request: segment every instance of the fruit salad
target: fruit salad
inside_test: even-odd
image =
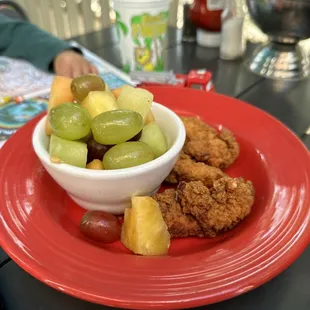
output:
[[[98,75],[90,74],[71,79],[57,76],[53,80],[49,102],[46,126],[46,134],[50,137],[49,152],[52,163],[63,163],[82,168],[97,170],[123,169],[140,165],[149,162],[162,155],[168,150],[167,137],[157,124],[151,109],[153,94],[146,90],[132,87],[128,85],[111,91],[108,86]]]

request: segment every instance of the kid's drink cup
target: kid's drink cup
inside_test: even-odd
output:
[[[168,12],[170,4],[170,0],[114,0],[114,6],[116,14],[116,26],[119,37],[123,67],[124,71],[128,72],[133,71],[164,71],[163,53],[164,43],[167,31],[168,17]]]

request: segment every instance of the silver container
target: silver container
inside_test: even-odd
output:
[[[278,79],[300,79],[309,75],[309,61],[308,56],[304,54],[298,44],[300,40],[306,39],[310,37],[310,0],[247,0],[249,13],[255,23],[263,32],[267,34],[269,38],[269,43],[259,46],[250,59],[247,60],[246,65],[253,72],[262,76]]]

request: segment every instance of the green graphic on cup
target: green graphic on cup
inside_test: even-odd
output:
[[[121,33],[125,36],[127,36],[128,32],[128,30],[127,26],[123,23],[121,19],[120,14],[119,12],[116,12],[116,25],[117,33],[119,38],[121,37]]]
[[[131,6],[127,8],[124,7],[124,3],[119,7],[117,6],[118,0],[115,1],[116,13],[116,28],[119,36],[123,67],[124,71],[128,72],[133,71],[164,71],[163,51],[164,47],[164,42],[167,31],[168,15],[169,1],[155,1],[157,10],[153,8],[150,12],[147,12],[141,8],[134,8]]]

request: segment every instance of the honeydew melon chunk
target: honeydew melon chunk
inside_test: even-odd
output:
[[[144,89],[138,88],[134,88],[130,86],[126,86],[124,87],[123,87],[117,99],[117,106],[121,109],[126,109],[135,111],[141,114],[142,117],[145,124],[145,122],[149,113],[151,109],[151,107],[154,97],[152,93]]]
[[[57,163],[65,163],[74,166],[84,168],[86,167],[87,157],[87,147],[86,143],[75,141],[66,140],[56,136],[56,135],[52,134],[50,138],[49,150],[49,154],[52,162]]]
[[[168,149],[168,144],[167,139],[165,135],[157,124],[156,122],[151,122],[143,128],[141,137],[139,141],[143,142],[149,145],[153,152],[156,158],[164,154]]]

